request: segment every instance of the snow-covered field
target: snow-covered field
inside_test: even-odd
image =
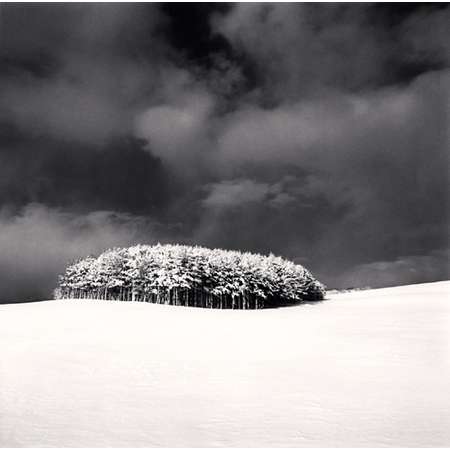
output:
[[[450,281],[335,295],[323,302],[279,309],[250,311],[210,310],[149,304],[78,300],[51,301],[0,306],[0,446],[79,446],[83,447],[120,446],[231,446],[450,446]]]

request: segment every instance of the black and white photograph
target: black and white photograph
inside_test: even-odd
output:
[[[450,448],[450,8],[448,3],[190,2],[1,2],[0,7],[0,448],[418,448]]]

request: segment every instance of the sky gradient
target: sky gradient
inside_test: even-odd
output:
[[[305,265],[321,281],[331,288],[372,286],[377,287],[449,279],[448,104],[450,81],[448,31],[450,9],[444,4],[116,4],[0,4],[0,303],[48,298],[67,262],[116,246],[174,242],[278,254]]]

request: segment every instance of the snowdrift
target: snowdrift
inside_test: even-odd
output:
[[[429,447],[450,446],[450,399],[447,392],[450,375],[449,333],[450,323],[450,281],[420,285],[340,294],[328,300],[282,308],[251,311],[180,308],[153,304],[76,300],[0,305],[0,445],[10,447],[254,447],[358,447],[362,446]]]
[[[136,301],[175,305],[227,309],[255,309],[285,305],[307,300],[322,300],[326,289],[304,267],[274,255],[264,256],[255,254],[180,245],[158,245],[154,246],[140,245],[128,248],[118,248],[106,251],[97,258],[90,257],[79,261],[67,268],[65,274],[60,277],[60,284],[54,295],[60,299],[70,298]]]

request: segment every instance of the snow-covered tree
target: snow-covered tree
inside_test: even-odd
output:
[[[324,297],[325,287],[313,277],[311,273],[302,266],[272,254],[266,256],[251,253],[182,245],[158,245],[153,246],[139,245],[128,248],[116,248],[108,250],[96,258],[89,257],[69,266],[60,278],[59,287],[54,291],[57,298],[96,298],[110,300],[137,301],[217,308],[250,309],[276,306],[308,300],[319,300]]]

